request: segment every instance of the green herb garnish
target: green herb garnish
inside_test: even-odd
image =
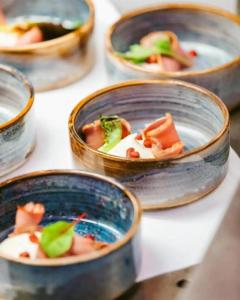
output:
[[[167,37],[162,39],[154,41],[154,47],[157,55],[158,54],[171,56],[173,55],[173,51],[172,51],[170,39]]]
[[[171,39],[167,36],[155,41],[154,40],[153,47],[147,48],[137,44],[130,46],[130,50],[125,53],[118,53],[118,55],[126,59],[131,61],[132,63],[139,64],[145,62],[150,56],[154,54],[159,55],[163,55],[172,57],[178,61],[183,65],[190,67],[192,64],[191,60],[190,60],[186,57],[173,51],[170,40]]]
[[[40,241],[40,245],[45,254],[49,257],[52,258],[60,257],[69,251],[72,245],[74,234],[74,228],[76,224],[80,222],[84,217],[85,219],[86,214],[85,213],[81,215],[72,223],[69,223],[65,221],[59,221],[57,222],[44,227],[41,237]]]
[[[133,45],[129,47],[131,48],[125,53],[119,53],[119,55],[126,59],[131,61],[136,64],[144,62],[145,60],[153,54],[154,54],[154,49],[144,47],[140,45],[136,44]]]
[[[122,135],[122,126],[120,118],[118,116],[108,115],[110,116],[105,115],[101,115],[100,117],[101,127],[103,128],[105,136],[105,142],[103,146],[102,146],[97,150],[104,152],[108,152],[121,141]]]
[[[41,237],[40,242],[41,247],[47,256],[51,258],[55,258],[61,256],[70,250],[72,244],[74,233],[74,226],[69,226],[69,223],[64,221],[60,221],[53,224],[47,226],[43,229]]]
[[[73,30],[79,28],[83,25],[83,22],[80,20],[76,20],[74,21],[64,21],[62,24],[63,28],[64,28],[68,30]]]

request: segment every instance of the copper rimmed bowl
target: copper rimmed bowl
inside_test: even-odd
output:
[[[46,299],[51,300],[77,300],[81,299],[88,300],[96,299],[101,300],[109,300],[116,299],[134,283],[140,266],[141,256],[141,248],[139,244],[141,210],[137,198],[121,185],[112,179],[99,175],[76,171],[66,170],[49,170],[47,171],[40,171],[14,178],[0,184],[0,243],[4,240],[13,229],[16,207],[31,201],[40,202],[45,206],[46,212],[42,224],[43,226],[52,222],[62,220],[72,222],[82,211],[88,215],[75,229],[80,235],[93,234],[99,240],[110,244],[106,247],[98,251],[78,256],[74,256],[51,259],[40,259],[32,260],[25,258],[14,258],[0,252],[0,298],[7,300],[19,299],[40,300]]]
[[[186,204],[202,197],[216,188],[226,175],[229,155],[229,116],[226,106],[217,96],[207,90],[191,84],[172,80],[143,80],[141,81],[131,81],[114,85],[99,91],[82,100],[71,113],[69,121],[69,129],[72,151],[75,164],[81,168],[87,168],[117,178],[136,194],[141,201],[144,209],[152,209],[167,208]],[[111,114],[118,115],[129,121],[133,128],[133,133],[168,112],[173,115],[180,136],[185,145],[184,152],[175,158],[167,161],[163,161],[155,159],[130,159],[110,155],[92,149],[84,142],[84,138],[81,134],[81,128],[86,124],[98,119],[100,114]]]
[[[240,103],[240,87],[239,83],[240,71],[240,17],[220,9],[200,5],[188,4],[169,4],[167,5],[160,5],[133,11],[125,15],[110,27],[106,35],[106,65],[111,79],[115,81],[120,81],[129,79],[156,78],[160,79],[165,78],[172,78],[187,81],[204,87],[210,90],[216,94],[224,101],[228,108],[232,109]],[[141,38],[150,32],[161,30],[173,31],[179,38],[182,45],[185,50],[196,50],[198,55],[195,60],[195,64],[192,68],[177,72],[163,72],[156,70],[147,70],[143,67],[139,65],[135,65],[118,56],[117,52],[123,52],[127,50],[131,44],[138,43]]]
[[[57,38],[47,41],[26,46],[10,47],[0,47],[0,63],[8,64],[22,71],[31,80],[36,91],[43,91],[62,87],[76,81],[86,74],[92,67],[94,60],[93,48],[91,44],[91,38],[94,25],[94,6],[92,0],[73,0],[65,1],[61,0],[57,1],[39,0],[15,0],[3,2],[3,6],[4,12],[9,20],[21,17],[32,19],[39,18],[44,19],[44,18],[62,21],[69,21],[74,22],[80,20],[83,24],[79,29]]]
[[[35,143],[35,125],[33,111],[34,93],[31,85],[21,73],[16,70],[6,66],[0,65],[0,177],[12,171],[17,168],[25,162],[33,150]]]

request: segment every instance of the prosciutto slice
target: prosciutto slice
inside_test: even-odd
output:
[[[36,43],[42,42],[44,40],[42,31],[36,26],[37,27],[34,27],[29,30],[21,36],[19,37],[17,41],[16,46],[23,46],[31,44]]]
[[[164,117],[155,121],[149,125],[142,131],[143,139],[151,141],[152,147],[152,152],[154,156],[158,159],[167,159],[172,158],[182,153],[184,146],[176,130],[173,119],[171,114],[167,113]]]
[[[82,128],[82,132],[85,138],[86,143],[92,148],[96,150],[102,146],[104,144],[105,140],[105,136],[103,128],[102,129],[100,120],[97,120],[92,123],[86,125]],[[129,135],[131,132],[131,127],[129,123],[124,119],[121,119],[122,129],[122,139]]]
[[[30,202],[23,206],[18,206],[15,221],[15,228],[13,234],[14,235],[23,233],[28,232],[33,232],[37,230],[40,223],[43,217],[45,212],[45,208],[44,208],[43,204]]]
[[[140,44],[145,47],[150,48],[154,46],[154,42],[166,38],[166,37],[170,39],[171,46],[172,50],[175,54],[175,57],[173,57],[162,55],[158,55],[157,62],[159,65],[161,71],[165,71],[174,72],[179,71],[185,67],[190,67],[193,65],[193,61],[191,56],[186,52],[183,50],[179,42],[177,37],[173,32],[167,31],[157,31],[155,32],[149,33],[149,34],[145,36],[140,40]]]
[[[71,248],[70,251],[71,255],[81,255],[96,251],[97,250],[99,250],[107,246],[107,244],[105,243],[96,241],[90,238],[80,236],[79,234],[75,234],[73,239],[73,243]]]
[[[38,43],[44,41],[43,33],[42,32],[39,27],[35,26],[31,28],[25,32],[21,33],[23,32],[18,31],[17,26],[12,28],[9,25],[9,31],[0,34],[0,46],[6,47],[23,46],[29,45],[34,43]],[[6,19],[2,9],[0,7],[0,25],[2,25],[7,26]],[[1,29],[0,32],[1,33]]]

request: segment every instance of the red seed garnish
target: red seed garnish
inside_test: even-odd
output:
[[[131,148],[127,149],[126,157],[129,158],[140,158],[140,155],[138,151],[134,151],[136,150],[134,148]]]
[[[143,135],[139,134],[134,138],[137,140],[142,140],[142,136]]]
[[[150,64],[155,63],[159,62],[158,61],[158,55],[154,54],[150,56],[146,61],[146,62]]]
[[[33,233],[29,235],[29,238],[32,243],[34,243],[38,244],[39,240],[37,236]]]
[[[151,148],[152,147],[152,143],[151,140],[147,139],[145,139],[144,142],[144,146],[147,148]]]
[[[30,254],[27,252],[22,252],[22,254],[21,252],[19,256],[23,258],[30,258]]]
[[[188,52],[189,55],[193,57],[199,56],[198,55],[198,53],[194,50],[192,50]]]
[[[93,234],[89,234],[84,237],[87,238],[93,241],[97,240],[96,239],[94,235]]]

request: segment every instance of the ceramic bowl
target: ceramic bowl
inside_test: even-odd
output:
[[[19,69],[27,75],[32,82],[36,91],[43,91],[61,87],[76,81],[89,71],[94,61],[93,47],[91,47],[90,43],[92,32],[94,25],[94,8],[92,0],[71,0],[67,1],[31,0],[15,0],[3,2],[3,8],[6,15],[9,20],[22,16],[32,18],[53,18],[59,20],[75,21],[80,19],[84,22],[81,28],[55,39],[31,45],[6,48],[0,47],[0,62],[11,65]]]
[[[143,81],[131,81],[114,85],[99,91],[87,97],[76,106],[72,112],[69,121],[69,129],[74,161],[77,166],[84,167],[117,178],[135,193],[141,201],[144,209],[152,209],[167,208],[186,204],[200,198],[216,188],[226,175],[229,155],[229,115],[226,107],[222,101],[212,93],[195,85],[178,81],[145,80]],[[99,114],[114,114],[122,117],[129,121],[133,128],[134,133],[154,120],[162,116],[169,111],[173,116],[180,136],[185,145],[185,149],[183,153],[174,159],[163,161],[155,159],[128,159],[110,155],[92,149],[85,143],[81,134],[81,128],[86,124],[99,118]]]
[[[240,71],[240,18],[230,13],[220,9],[191,4],[169,4],[167,5],[161,5],[138,10],[128,13],[110,27],[106,35],[107,67],[111,79],[115,81],[119,81],[128,79],[155,78],[159,79],[164,78],[172,78],[187,81],[204,87],[210,90],[219,96],[231,110],[240,103],[240,87],[239,83]],[[138,43],[141,38],[150,32],[161,30],[173,31],[179,38],[182,45],[185,50],[196,50],[198,54],[195,60],[195,64],[192,68],[177,72],[163,72],[155,70],[146,70],[142,66],[133,64],[118,56],[115,51],[125,52],[131,44]]]
[[[35,143],[35,127],[33,113],[33,109],[34,93],[31,84],[27,81],[23,75],[14,69],[6,66],[0,65],[0,177],[12,171],[24,163],[33,150]]]
[[[33,261],[21,258],[17,259],[0,256],[0,298],[8,300],[23,299],[44,300],[42,299],[75,300],[81,299],[90,300],[94,299],[101,300],[111,300],[117,297],[132,285],[135,280],[140,264],[139,232],[138,227],[140,220],[140,207],[138,201],[129,191],[113,180],[99,175],[75,171],[60,170],[56,171],[46,171],[38,172],[19,177],[0,184],[0,241],[6,238],[8,233],[13,229],[16,206],[31,201],[40,202],[45,205],[47,214],[43,220],[43,224],[59,220],[71,220],[83,212],[87,213],[87,218],[77,228],[78,232],[84,234],[93,233],[97,239],[112,244],[107,247],[96,252],[86,255],[53,259],[44,259]]]

